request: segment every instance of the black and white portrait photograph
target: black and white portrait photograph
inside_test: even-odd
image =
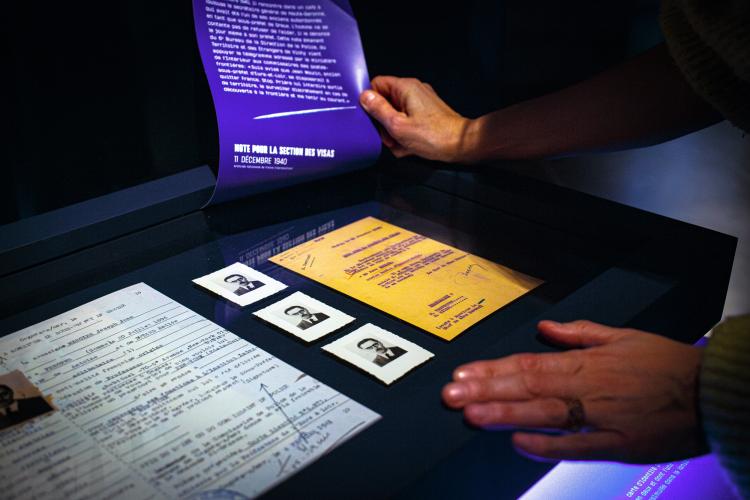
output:
[[[399,379],[418,366],[424,363],[435,355],[416,344],[372,324],[366,324],[353,332],[321,348],[326,351],[368,373],[388,385]]]
[[[375,338],[368,337],[358,341],[356,344],[356,348],[355,352],[378,366],[384,366],[406,353],[406,350],[396,345],[390,346]]]
[[[246,306],[272,295],[286,288],[284,284],[264,274],[241,263],[237,262],[229,266],[192,281],[216,294],[241,306]]]
[[[32,383],[18,369],[0,376],[0,431],[56,410]]]
[[[242,274],[233,273],[226,276],[223,280],[224,282],[229,284],[233,290],[233,294],[240,296],[264,286],[264,282],[257,280],[250,280]]]
[[[284,312],[285,318],[300,329],[305,330],[326,320],[330,317],[322,312],[316,312],[302,305],[292,305],[285,309]]]
[[[352,322],[355,318],[301,292],[295,292],[289,296],[269,306],[254,313],[259,318],[285,331],[294,335],[307,342],[311,342],[339,329]]]

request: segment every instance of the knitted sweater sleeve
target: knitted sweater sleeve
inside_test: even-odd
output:
[[[750,314],[728,319],[716,328],[705,352],[700,375],[699,390],[699,398],[704,430],[712,450],[717,454],[722,465],[739,491],[743,498],[750,498]]]
[[[732,123],[746,132],[750,132],[750,2],[746,0],[662,0],[661,24],[671,55],[693,89]]]

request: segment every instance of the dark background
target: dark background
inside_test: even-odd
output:
[[[5,145],[0,156],[4,178],[0,192],[0,225],[205,164],[215,164],[218,150],[215,119],[195,40],[191,2],[172,0],[149,2],[143,0],[126,2],[44,4],[11,2],[0,21],[4,49]],[[571,3],[548,0],[470,1],[451,3],[353,0],[371,75],[386,74],[417,77],[431,83],[442,96],[461,113],[472,116],[575,83],[658,42],[657,1],[601,2],[586,0]]]

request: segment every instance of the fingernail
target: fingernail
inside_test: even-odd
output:
[[[557,332],[563,333],[567,333],[570,329],[569,328],[566,324],[550,320],[544,320],[548,327],[554,328]]]
[[[374,100],[376,96],[375,96],[374,92],[368,90],[363,92],[361,98],[361,102],[366,105],[370,103]]]
[[[459,402],[463,400],[466,396],[466,392],[463,386],[459,384],[453,384],[448,387],[446,392],[446,396],[453,402]]]
[[[470,373],[466,370],[459,370],[455,372],[454,377],[457,380],[464,380],[470,377]]]

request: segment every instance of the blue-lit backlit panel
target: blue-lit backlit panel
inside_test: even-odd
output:
[[[558,500],[590,498],[603,499],[607,498],[640,500],[693,499],[739,499],[725,475],[714,455],[707,455],[702,457],[671,463],[651,465],[629,465],[606,462],[561,462],[520,498],[524,500]]]

